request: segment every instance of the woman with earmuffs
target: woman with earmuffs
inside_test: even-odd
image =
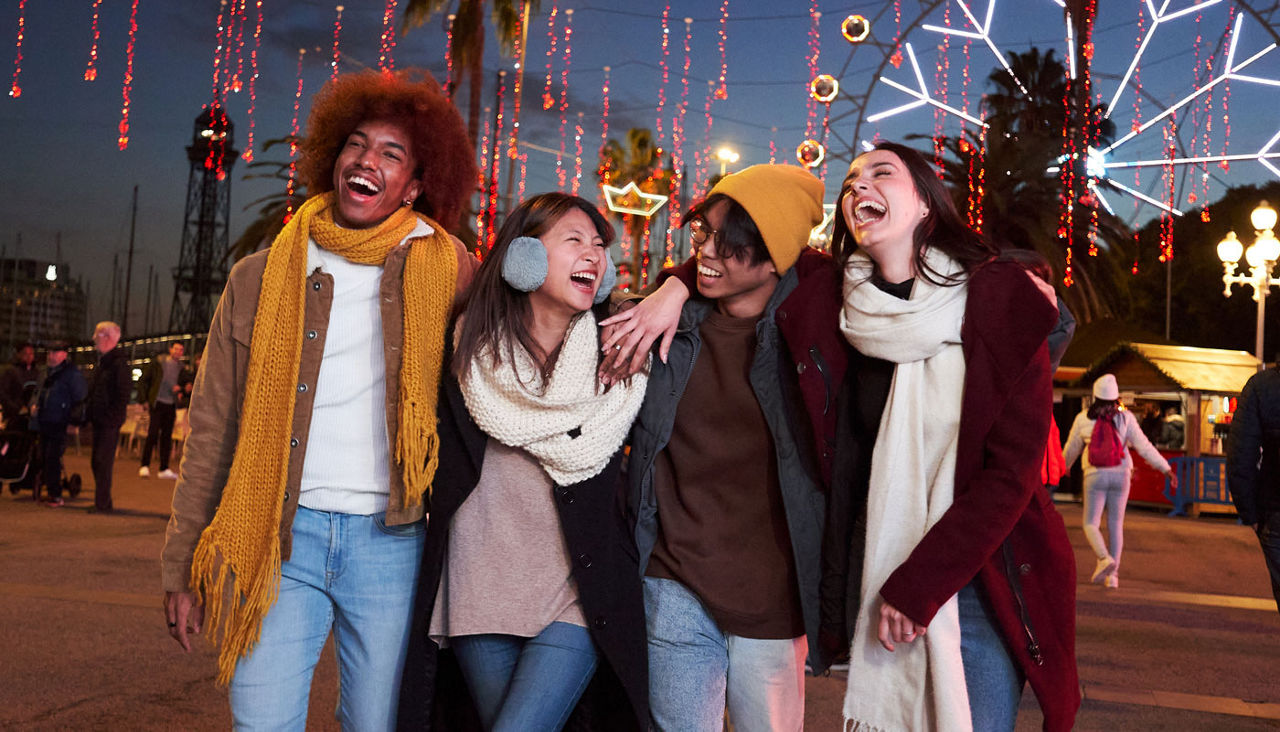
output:
[[[622,445],[646,391],[644,373],[606,386],[597,375],[601,354],[597,317],[617,278],[607,250],[614,230],[588,200],[560,193],[547,193],[527,200],[510,214],[479,270],[453,335],[453,352],[439,399],[440,464],[436,473],[418,595],[418,609],[402,700],[418,678],[434,696],[434,726],[452,729],[480,724],[486,730],[551,730],[563,728],[576,708],[587,727],[602,729],[644,728],[648,721],[646,648],[640,574],[618,503]],[[401,724],[415,727],[402,706]]]

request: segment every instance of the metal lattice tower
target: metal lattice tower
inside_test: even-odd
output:
[[[179,266],[174,270],[174,292],[169,321],[170,332],[202,332],[208,328],[219,297],[225,285],[227,276],[226,254],[229,240],[230,172],[239,153],[232,148],[234,126],[222,105],[215,103],[204,110],[195,120],[192,144],[187,147],[190,169]]]

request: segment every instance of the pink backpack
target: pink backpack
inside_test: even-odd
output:
[[[1119,417],[1118,413],[1110,417],[1101,417],[1095,421],[1088,447],[1088,458],[1091,465],[1100,468],[1117,466],[1122,463],[1125,455],[1125,447],[1115,423],[1115,418]]]

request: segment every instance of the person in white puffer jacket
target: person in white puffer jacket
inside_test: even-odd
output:
[[[1167,460],[1161,455],[1142,431],[1134,414],[1120,403],[1118,384],[1114,375],[1105,373],[1094,382],[1092,403],[1077,415],[1071,427],[1063,452],[1064,463],[1070,467],[1078,457],[1082,458],[1084,505],[1082,528],[1098,559],[1091,581],[1112,588],[1118,587],[1118,572],[1123,546],[1123,522],[1131,481],[1133,461],[1128,449],[1132,448],[1153,468],[1166,475],[1175,490],[1178,482]],[[1091,464],[1087,448],[1092,438],[1096,419],[1113,418],[1121,442],[1125,448],[1120,464],[1106,467]],[[1103,538],[1099,527],[1104,507],[1107,514],[1111,551]]]

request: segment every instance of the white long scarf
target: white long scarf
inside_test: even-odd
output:
[[[953,597],[942,606],[919,641],[896,644],[895,652],[887,652],[877,640],[881,587],[953,502],[957,444],[965,368],[960,335],[967,296],[967,283],[943,288],[917,276],[909,301],[883,292],[870,281],[872,261],[862,252],[853,254],[846,266],[841,328],[848,341],[863,354],[897,364],[872,455],[867,512],[867,530],[859,614],[853,638],[844,710],[845,726],[855,730],[971,730],[971,719],[962,663],[957,599]],[[930,268],[946,276],[961,271],[958,265],[943,253],[929,250],[925,255]]]
[[[503,444],[530,452],[558,485],[572,485],[599,474],[622,444],[644,398],[648,375],[640,373],[604,392],[597,391],[597,325],[594,315],[589,311],[572,321],[552,374],[544,385],[537,365],[522,348],[515,348],[516,371],[506,362],[494,363],[487,347],[474,358],[460,386],[468,410],[480,429]]]

